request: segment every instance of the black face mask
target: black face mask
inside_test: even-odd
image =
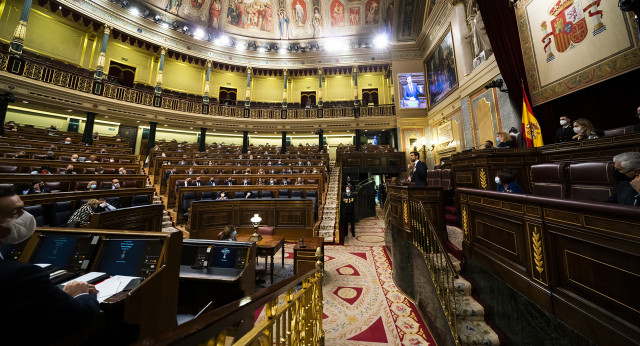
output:
[[[614,170],[614,178],[619,182],[627,181],[631,181],[633,179],[631,178],[630,178],[625,174],[616,170],[615,172]]]

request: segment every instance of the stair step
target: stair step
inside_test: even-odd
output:
[[[470,321],[484,321],[484,307],[481,305],[474,299],[470,296],[456,296],[456,314],[459,319]]]
[[[162,226],[163,228],[167,227],[171,227],[173,226],[173,222],[171,221],[163,221]]]
[[[163,222],[166,221],[171,221],[171,217],[168,215],[164,215],[163,218]]]
[[[500,344],[498,336],[485,322],[479,321],[463,321],[465,320],[457,322],[459,337],[462,345],[484,345],[491,346]]]
[[[459,276],[458,278],[454,279],[454,287],[456,294],[463,295],[471,295],[472,290],[472,286],[471,285],[467,280],[462,277]]]

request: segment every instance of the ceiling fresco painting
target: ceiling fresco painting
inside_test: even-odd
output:
[[[368,34],[374,32],[388,30],[392,24],[394,0],[196,0],[141,0],[156,9],[164,22],[171,23],[175,21],[185,22],[210,32],[219,31],[244,36],[267,39],[303,39]],[[402,8],[412,17],[411,10],[407,11],[407,7]],[[412,4],[414,0],[406,0]]]

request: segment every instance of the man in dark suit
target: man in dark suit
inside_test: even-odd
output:
[[[193,184],[193,186],[204,186],[204,184],[201,180],[201,178],[202,177],[198,176]]]
[[[411,175],[409,178],[409,181],[416,184],[416,185],[425,186],[427,185],[426,176],[427,168],[425,163],[419,160],[419,153],[415,151],[410,153],[410,159],[413,165],[409,165],[412,170]]]
[[[51,343],[60,338],[71,333],[89,323],[100,311],[96,295],[97,291],[94,286],[84,282],[74,282],[66,285],[64,289],[59,289],[50,282],[48,273],[39,267],[28,263],[7,261],[0,255],[0,295],[3,299],[0,305],[0,313],[11,318],[4,318],[2,324],[2,342],[7,345],[22,344],[26,345]],[[13,187],[0,187],[0,243],[7,244],[19,243],[29,238],[34,232],[36,225],[32,215],[24,211],[24,205],[19,196],[15,194]]]
[[[560,116],[560,123],[561,127],[557,129],[555,137],[555,143],[558,143],[571,141],[575,140],[573,138],[576,134],[573,129],[573,124],[569,116]]]
[[[343,236],[345,239],[348,234],[348,225],[351,224],[351,233],[355,238],[355,194],[351,194],[351,187],[347,186],[344,193],[341,198],[341,222],[343,226]]]
[[[210,177],[210,178],[207,184],[209,186],[216,186],[216,182],[214,178],[215,177]]]
[[[234,183],[232,179],[232,177],[230,177],[226,180],[225,185],[230,185],[228,186],[234,185]]]
[[[614,193],[606,202],[635,206],[640,206],[640,152],[627,152],[617,155],[613,158],[615,170],[614,174],[618,183],[614,192]]]
[[[169,180],[170,175],[178,173],[177,172],[177,167],[176,169],[175,167],[170,170],[166,172],[165,173],[163,181],[165,181],[165,182]]]

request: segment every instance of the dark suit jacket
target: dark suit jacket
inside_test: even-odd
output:
[[[573,138],[576,134],[573,130],[572,126],[567,126],[569,127],[562,127],[558,128],[555,137],[555,143],[565,142],[574,140]]]
[[[417,161],[417,163],[414,170],[411,175],[411,182],[415,183],[417,185],[421,185],[426,186],[427,184],[426,177],[427,167],[425,163],[421,161]]]
[[[167,171],[166,173],[165,171],[164,180],[165,181],[169,180],[170,175],[174,173],[171,171]]]
[[[636,196],[640,194],[631,186],[629,181],[621,181],[616,187],[613,194],[606,202],[615,203],[623,205],[635,205],[640,206],[640,197],[637,198],[638,202],[636,203]]]
[[[352,192],[348,197],[346,193],[342,193],[341,200],[341,212],[347,215],[351,215],[354,214],[355,210],[354,209],[356,197],[355,193]]]
[[[2,327],[3,333],[1,342],[5,345],[32,345],[49,343],[82,327],[90,322],[99,312],[99,304],[95,295],[86,294],[73,298],[50,282],[48,273],[34,265],[26,263],[0,260],[0,296],[3,297],[0,306],[0,313],[3,317]]]

